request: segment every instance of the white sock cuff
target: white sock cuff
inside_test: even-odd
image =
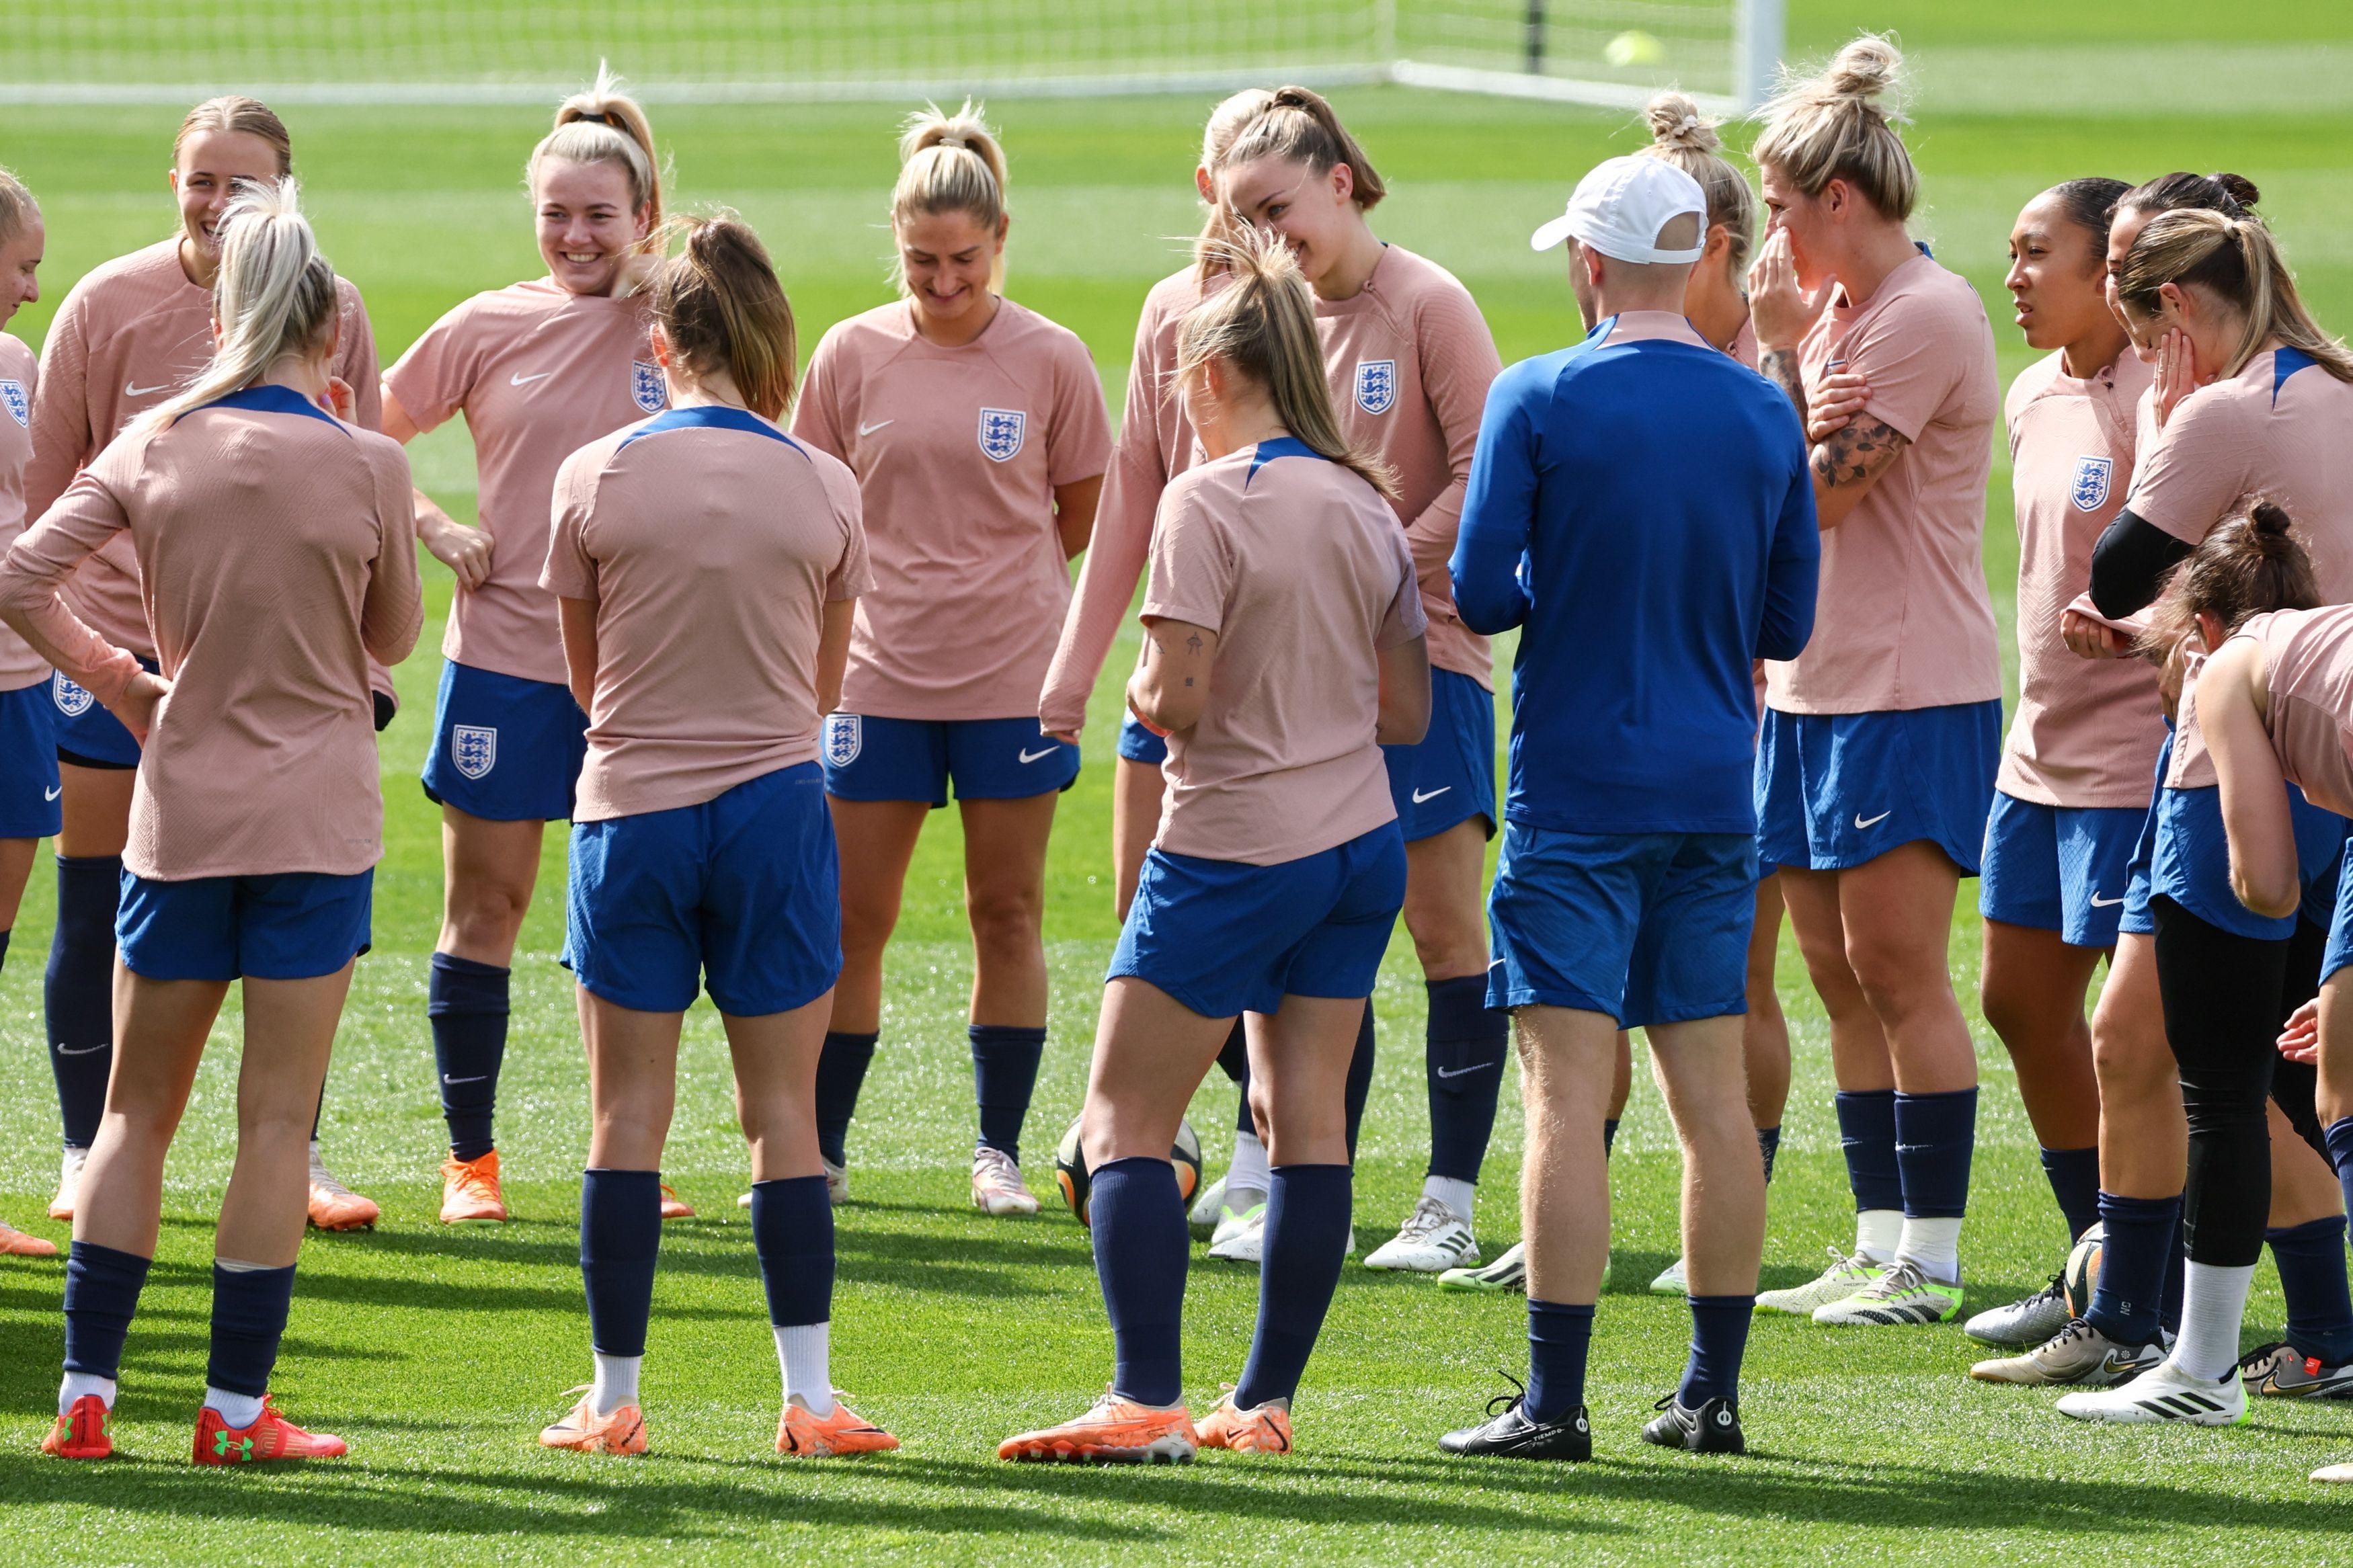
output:
[[[821,1418],[830,1415],[835,1405],[829,1373],[829,1321],[809,1324],[772,1326],[786,1400],[798,1396],[812,1414]]]
[[[68,1371],[63,1373],[58,1398],[58,1414],[61,1416],[69,1413],[74,1403],[86,1395],[96,1394],[110,1411],[114,1407],[118,1394],[118,1381],[95,1374]]]
[[[1472,1219],[1475,1201],[1475,1184],[1459,1179],[1431,1175],[1425,1178],[1423,1195],[1442,1204],[1458,1218],[1467,1224]]]
[[[1893,1259],[1902,1237],[1904,1216],[1899,1209],[1868,1209],[1857,1211],[1855,1250],[1875,1262],[1884,1263]]]
[[[238,1394],[207,1384],[204,1396],[204,1405],[215,1411],[227,1426],[234,1428],[248,1427],[258,1419],[262,1411],[264,1402],[262,1397]]]

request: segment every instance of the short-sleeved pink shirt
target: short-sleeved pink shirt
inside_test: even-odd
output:
[[[23,531],[27,521],[25,489],[26,468],[32,453],[30,415],[37,381],[37,361],[29,347],[12,335],[0,333],[0,556]],[[0,690],[16,690],[47,679],[50,668],[15,633],[0,626]]]
[[[2268,699],[2264,725],[2286,780],[2299,787],[2313,805],[2342,816],[2353,816],[2353,606],[2338,605],[2306,611],[2284,611],[2253,616],[2234,635],[2257,640],[2263,649]]]
[[[1429,648],[1432,667],[1467,676],[1493,690],[1493,658],[1489,640],[1467,629],[1455,611],[1449,571],[1488,387],[1502,369],[1492,334],[1467,289],[1438,264],[1393,244],[1387,246],[1365,287],[1350,299],[1315,302],[1333,403],[1345,433],[1388,463],[1398,483],[1396,514],[1406,528],[1430,624]]]
[[[2142,809],[2153,793],[2152,761],[2165,739],[2164,714],[2154,669],[2140,658],[2084,660],[2068,650],[2061,636],[2061,615],[2087,590],[2093,548],[2123,505],[2134,480],[2137,410],[2154,373],[2129,348],[2088,380],[2067,375],[2063,355],[2055,353],[2024,370],[2010,388],[2006,407],[2020,552],[2016,607],[2021,691],[1998,776],[1998,787],[2014,798],[2056,807]]]
[[[1910,443],[1841,523],[1823,531],[1817,620],[1811,638],[1797,661],[1767,664],[1769,705],[1784,712],[1839,714],[1909,710],[1998,700],[2002,693],[1999,636],[1981,562],[1985,491],[2000,401],[1992,334],[1982,304],[1968,282],[1920,254],[1892,271],[1864,302],[1833,301],[1800,347],[1801,374],[1810,393],[1836,367],[1865,377],[1872,394],[1862,417],[1881,419]]]
[[[849,463],[860,481],[874,585],[858,603],[841,710],[864,716],[942,721],[1032,716],[1071,598],[1069,570],[1055,521],[1053,489],[1104,473],[1112,445],[1102,384],[1082,342],[1072,332],[1006,299],[973,342],[952,349],[924,340],[905,300],[873,309],[828,329],[813,356],[793,423],[794,436]]]
[[[480,588],[458,589],[442,650],[451,661],[525,679],[561,684],[567,679],[554,597],[538,584],[548,553],[550,500],[557,468],[573,451],[664,407],[667,389],[648,345],[646,309],[642,299],[574,295],[544,277],[476,295],[435,321],[385,375],[385,383],[419,430],[430,430],[462,410],[476,447],[480,484],[478,516],[493,544],[492,569]]]
[[[738,408],[677,408],[597,440],[566,459],[555,480],[552,540],[541,583],[550,594],[596,604],[596,671],[575,820],[594,821],[699,805],[769,773],[815,760],[818,752],[818,651],[826,603],[857,596],[869,584],[856,479],[839,460],[790,439],[777,426]]]
[[[1406,541],[1383,497],[1356,473],[1286,437],[1202,462],[1166,489],[1154,534],[1143,616],[1195,624],[1219,634],[1206,710],[1193,728],[1170,735],[1164,770],[1170,783],[1155,846],[1172,854],[1271,866],[1331,848],[1396,819],[1377,736],[1380,651],[1423,635],[1427,626]]]

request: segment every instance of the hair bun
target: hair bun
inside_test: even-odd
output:
[[[2288,540],[2294,529],[2293,519],[2284,508],[2274,500],[2263,498],[2253,501],[2247,511],[2251,534],[2268,544]]]
[[[1831,95],[1867,102],[1896,91],[1902,80],[1903,57],[1894,42],[1884,35],[1864,34],[1841,48],[1823,76],[1823,86]]]
[[[1683,91],[1669,89],[1655,95],[1645,107],[1644,116],[1656,145],[1704,153],[1716,153],[1722,145],[1717,131],[1718,121],[1704,115],[1695,101]]]
[[[2243,208],[2253,208],[2261,199],[2261,193],[2255,183],[2238,174],[2227,172],[2217,172],[2207,176],[2232,199]]]

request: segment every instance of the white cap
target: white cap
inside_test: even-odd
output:
[[[1531,237],[1532,249],[1547,251],[1571,237],[1608,258],[1630,263],[1684,263],[1696,261],[1704,253],[1706,199],[1701,185],[1688,173],[1657,157],[1630,154],[1609,160],[1596,166],[1578,183],[1563,216],[1542,225]],[[1655,245],[1656,237],[1669,221],[1686,213],[1698,216],[1702,226],[1701,242],[1686,249],[1662,249]]]

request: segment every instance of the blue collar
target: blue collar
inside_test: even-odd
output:
[[[1269,462],[1280,458],[1304,457],[1327,461],[1334,460],[1316,451],[1296,437],[1287,436],[1260,442],[1255,446],[1253,458],[1245,479],[1245,489],[1259,469]]]
[[[256,384],[183,411],[173,423],[204,408],[222,408],[303,416],[325,422],[348,436],[350,432],[333,416],[290,387],[273,384]]]
[[[672,430],[701,428],[724,429],[766,437],[801,451],[800,446],[773,424],[745,410],[730,405],[713,405],[670,409],[647,420],[627,437],[616,452],[641,437]]]
[[[2306,352],[2293,347],[2284,346],[2274,352],[2274,374],[2272,399],[2274,407],[2284,382],[2296,372],[2317,363]]]

